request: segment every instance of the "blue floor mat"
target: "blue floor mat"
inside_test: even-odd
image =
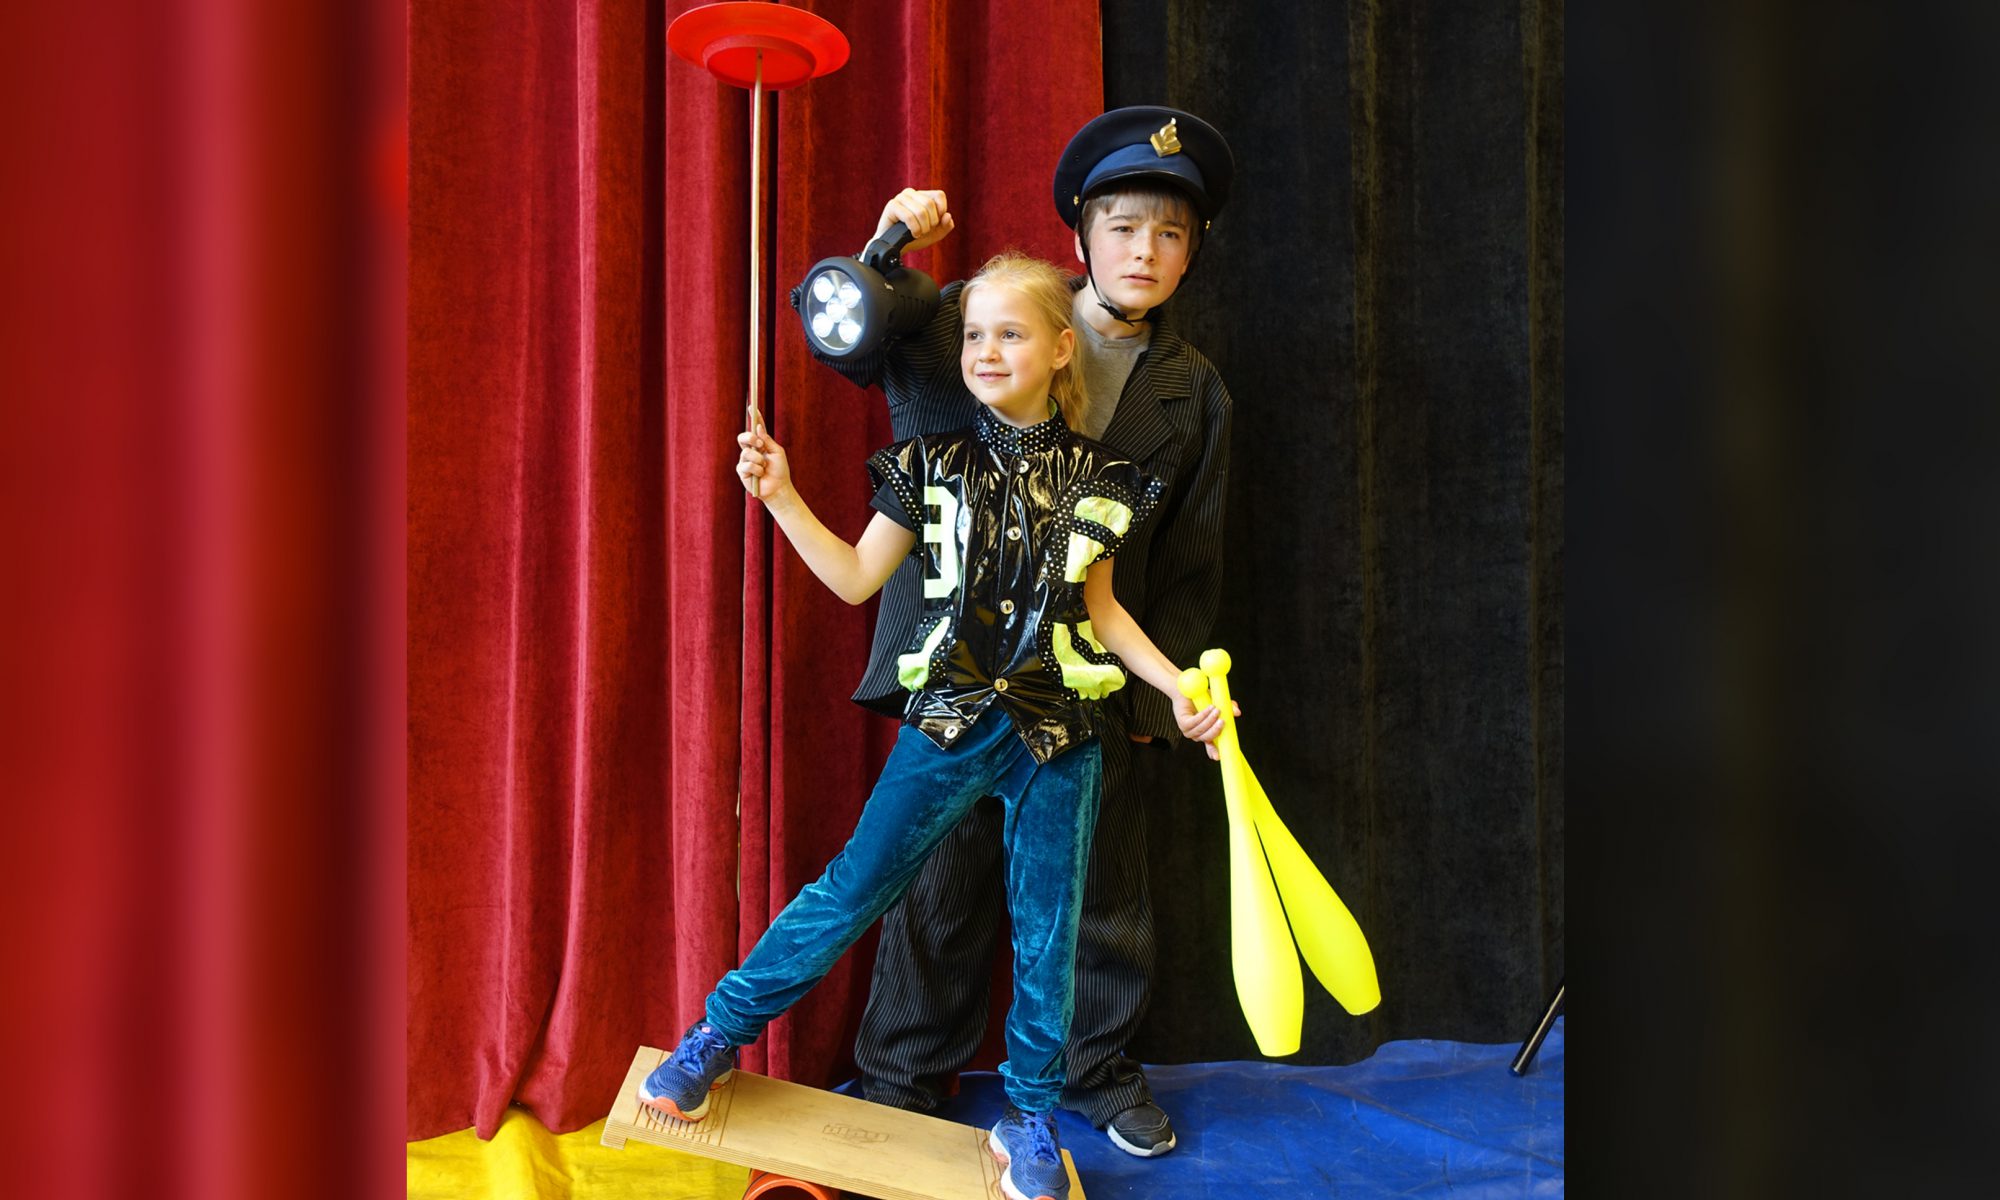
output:
[[[1557,1020],[1529,1074],[1516,1079],[1507,1068],[1518,1047],[1421,1040],[1387,1043],[1365,1062],[1336,1068],[1243,1062],[1147,1067],[1155,1097],[1175,1122],[1180,1144],[1164,1157],[1141,1161],[1118,1150],[1080,1118],[1066,1111],[1058,1117],[1062,1141],[1075,1160],[1088,1200],[1241,1200],[1244,1196],[1445,1197],[1461,1200],[1562,1196],[1564,1187],[1563,1021]],[[937,1116],[990,1127],[1006,1104],[998,1075],[980,1071],[964,1075],[960,1093]]]

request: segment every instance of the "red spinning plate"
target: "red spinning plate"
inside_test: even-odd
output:
[[[679,57],[704,68],[728,84],[749,89],[756,83],[758,53],[762,52],[762,87],[774,91],[788,89],[841,68],[849,57],[849,45],[843,34],[831,23],[809,11],[766,2],[738,1],[694,7],[672,21],[667,32],[668,47]]]

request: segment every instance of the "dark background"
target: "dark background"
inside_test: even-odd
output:
[[[1756,3],[1706,6],[1651,3],[1577,9],[1567,31],[1568,736],[1579,1006],[1570,1024],[1571,1174],[1586,1195],[1853,1196],[1972,1194],[1987,1189],[1994,1071],[1992,913],[2000,716],[1995,519],[2000,516],[2000,361],[1996,361],[2000,98],[1991,82],[2000,11],[1987,4]]]
[[[1563,971],[1562,433],[1560,4],[1443,7],[1296,4],[1104,4],[1105,105],[1162,103],[1190,110],[1221,128],[1237,157],[1233,194],[1166,315],[1216,364],[1236,400],[1226,585],[1215,643],[1231,651],[1246,754],[1278,811],[1359,920],[1376,953],[1384,1002],[1370,1015],[1350,1018],[1309,976],[1300,1062],[1355,1062],[1388,1038],[1515,1041],[1527,1033]],[[1152,1062],[1256,1059],[1230,977],[1226,827],[1214,766],[1184,746],[1173,788],[1153,806],[1149,841],[1160,948],[1156,999],[1134,1053]]]

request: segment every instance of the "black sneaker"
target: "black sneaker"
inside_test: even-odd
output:
[[[1138,1157],[1154,1157],[1166,1154],[1176,1146],[1177,1139],[1169,1118],[1161,1108],[1149,1101],[1125,1110],[1112,1119],[1105,1128],[1109,1140],[1122,1151]]]

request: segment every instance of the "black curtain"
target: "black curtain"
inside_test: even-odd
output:
[[[1107,106],[1162,102],[1199,114],[1223,129],[1238,159],[1234,194],[1167,315],[1218,367],[1235,397],[1228,586],[1215,643],[1231,651],[1246,753],[1280,814],[1359,919],[1375,951],[1384,1000],[1374,1014],[1352,1019],[1308,977],[1302,1062],[1354,1062],[1388,1039],[1430,1037],[1496,1042],[1523,1037],[1563,971],[1561,0],[1503,5],[1108,0],[1103,7]],[[1226,825],[1216,770],[1184,747],[1170,788],[1153,807],[1149,847],[1160,937],[1159,988],[1134,1053],[1151,1062],[1256,1058],[1230,978]]]

